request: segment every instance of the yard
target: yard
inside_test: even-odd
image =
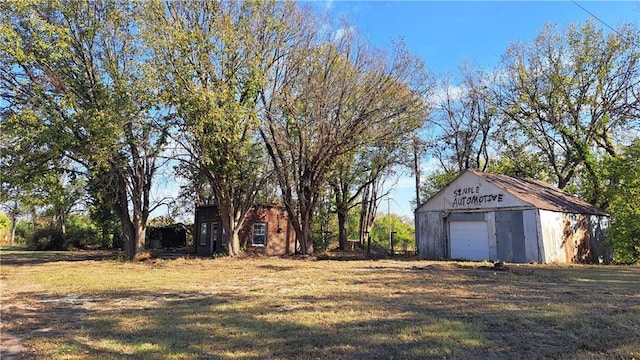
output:
[[[507,265],[505,269],[494,269],[490,263],[435,262],[397,259],[391,260],[320,261],[313,259],[276,258],[151,260],[140,263],[118,262],[110,252],[36,253],[3,249],[1,255],[2,359],[126,359],[328,359],[521,358],[640,359],[640,267],[594,266]]]

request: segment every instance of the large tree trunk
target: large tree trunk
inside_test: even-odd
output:
[[[228,256],[235,257],[239,255],[241,251],[240,248],[239,227],[235,220],[234,216],[229,214],[223,217],[223,227],[227,236],[227,246]]]
[[[312,217],[311,212],[306,209],[302,210],[298,216],[285,202],[285,206],[287,207],[287,211],[296,235],[296,241],[300,248],[299,250],[302,255],[311,255],[313,252],[312,225]]]
[[[228,255],[234,257],[240,255],[242,250],[241,250],[239,234],[239,228],[237,227],[231,232],[230,233],[228,241]]]
[[[347,210],[344,208],[337,208],[337,214],[339,233],[339,241],[340,251],[344,251],[348,250],[348,246],[347,223]]]
[[[128,214],[118,214],[122,224],[123,234],[123,239],[125,246],[127,257],[132,260],[141,260],[145,249],[146,228],[146,224],[140,220],[130,221]]]
[[[240,216],[236,214],[237,210],[234,205],[223,201],[218,201],[218,214],[222,221],[223,234],[226,234],[227,248],[227,252],[230,257],[237,257],[241,252],[240,245],[239,232],[242,222],[237,220]],[[217,239],[216,251],[222,251],[222,243],[225,239]],[[222,198],[218,195],[218,199]]]
[[[141,260],[140,256],[144,253],[145,249],[146,229],[146,223],[140,220],[134,220],[134,232],[135,236],[134,241],[131,242],[134,244],[134,250],[132,258],[134,260]]]
[[[139,260],[143,259],[141,256],[145,250],[146,226],[146,221],[148,217],[148,188],[141,189],[138,195],[142,195],[142,199],[134,197],[132,204],[133,207],[132,214],[129,213],[129,198],[127,194],[127,181],[120,171],[115,171],[118,187],[116,194],[116,199],[114,203],[114,211],[117,215],[122,225],[124,245],[127,252],[127,257],[131,260]],[[143,181],[138,179],[140,183]]]
[[[122,229],[123,243],[125,248],[126,254],[128,259],[133,259],[135,255],[135,242],[136,232],[134,227],[128,216],[124,217],[118,214],[120,218],[122,225]]]
[[[313,254],[314,249],[313,248],[312,230],[311,221],[311,216],[306,216],[308,217],[303,217],[301,225],[302,225],[302,238],[300,239],[301,251],[303,255],[309,255]]]

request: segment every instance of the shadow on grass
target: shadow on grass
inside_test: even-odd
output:
[[[25,248],[3,247],[0,251],[0,263],[4,265],[31,265],[55,262],[74,261],[93,261],[112,260],[117,258],[118,254],[118,250],[86,250],[64,251],[37,251],[29,250]]]
[[[354,280],[340,283],[335,288],[318,293],[313,291],[288,295],[295,289],[272,287],[264,291],[246,292],[240,282],[237,289],[227,288],[208,292],[162,293],[135,291],[99,293],[90,296],[30,294],[28,306],[3,311],[3,320],[11,324],[9,332],[26,339],[39,358],[232,359],[346,359],[505,358],[630,358],[640,347],[640,293],[638,289],[639,272],[634,268],[555,269],[515,268],[500,272],[445,265],[408,268],[382,264],[377,267],[354,268]],[[265,265],[259,265],[263,270],[278,272],[291,268]],[[370,293],[360,294],[355,288],[368,288]]]
[[[478,331],[460,321],[450,321],[431,316],[424,318],[380,318],[346,323],[318,324],[309,319],[309,313],[319,314],[312,304],[302,299],[294,299],[296,303],[305,302],[304,306],[291,310],[288,305],[265,307],[257,305],[254,299],[220,295],[184,294],[178,298],[173,294],[160,295],[130,292],[110,295],[106,297],[73,297],[54,298],[38,294],[33,299],[39,309],[26,312],[20,315],[10,313],[6,321],[21,324],[12,328],[12,333],[24,338],[36,349],[49,349],[44,353],[38,353],[37,358],[94,358],[111,359],[128,358],[151,359],[177,358],[198,359],[224,359],[229,358],[252,359],[278,358],[289,359],[305,358],[322,359],[387,359],[391,357],[416,358],[470,353],[475,349],[484,347],[482,338],[477,339],[474,334]],[[299,318],[283,315],[291,312],[297,313]],[[102,308],[104,303],[110,304],[109,309]],[[354,301],[343,298],[336,301]]]

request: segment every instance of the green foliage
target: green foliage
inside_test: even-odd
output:
[[[16,242],[18,243],[25,244],[27,240],[32,234],[34,230],[33,222],[24,220],[22,220],[17,222],[16,227]]]
[[[163,2],[149,2],[145,4],[146,19],[142,27],[141,34],[154,54],[153,58],[162,84],[167,105],[175,108],[175,120],[182,131],[177,138],[184,153],[179,157],[183,164],[178,168],[190,183],[192,192],[201,190],[205,182],[215,197],[225,231],[229,234],[236,234],[268,175],[262,144],[258,140],[259,121],[257,103],[259,91],[264,88],[269,64],[264,60],[270,39],[282,36],[272,25],[282,14],[279,9],[288,5],[273,2],[205,3],[198,1]],[[240,251],[236,236],[230,236],[229,255],[236,255]]]
[[[4,214],[0,211],[0,244],[8,244],[10,243],[11,235],[11,231],[10,226],[11,223],[9,217]]]
[[[599,206],[606,206],[607,200],[603,195],[606,191],[607,180],[601,161],[606,156],[616,157],[617,137],[638,131],[639,99],[640,56],[637,49],[640,33],[635,26],[620,26],[615,32],[606,34],[593,20],[580,25],[570,25],[562,29],[550,24],[543,28],[532,43],[516,43],[509,47],[503,59],[503,82],[500,87],[500,105],[506,118],[501,125],[502,134],[501,143],[505,151],[505,156],[515,163],[522,161],[523,165],[533,162],[534,170],[544,164],[558,187],[582,194],[587,201]],[[538,161],[527,155],[534,153],[538,156]]]
[[[608,240],[613,245],[615,261],[619,263],[640,263],[640,140],[636,140],[633,144],[625,148],[622,156],[609,162],[608,169],[610,178],[619,180],[614,182],[608,187],[607,194],[610,203],[609,210],[611,217],[611,223],[608,232]]]
[[[439,190],[443,188],[456,178],[460,174],[455,171],[448,171],[436,170],[428,175],[424,181],[421,188],[421,197],[425,202],[431,197],[436,194]]]
[[[61,250],[68,250],[68,244],[60,230],[51,226],[35,230],[31,235],[27,237],[27,245],[29,249],[38,251]]]
[[[372,241],[386,248],[390,248],[390,236],[391,232],[394,232],[393,236],[394,250],[399,251],[408,248],[415,248],[415,228],[409,221],[396,214],[391,214],[389,215],[381,216],[376,219],[370,234]]]
[[[109,188],[112,209],[118,213],[131,257],[143,247],[139,223],[144,229],[150,206],[149,191],[158,166],[158,157],[166,144],[168,133],[166,113],[160,110],[157,84],[153,75],[155,68],[147,64],[148,56],[138,37],[139,27],[136,4],[126,1],[86,2],[53,1],[0,2],[1,23],[0,32],[0,80],[4,86],[0,94],[7,104],[3,125],[2,143],[11,143],[10,151],[1,153],[3,164],[8,163],[16,180],[41,175],[37,184],[48,190],[47,203],[59,219],[64,220],[74,199],[80,197],[79,193],[63,187],[75,183],[74,179],[57,185],[51,181],[59,167],[70,168],[72,174],[80,172],[91,182],[98,182],[102,188]],[[37,191],[38,185],[30,189],[17,181],[16,186],[29,191]],[[77,187],[85,187],[84,183],[76,182]],[[72,159],[71,167],[65,159]]]
[[[67,221],[67,230],[65,236],[66,243],[71,247],[84,249],[89,248],[96,248],[102,246],[102,240],[100,234],[100,230],[98,226],[92,222],[88,216],[81,216],[75,215],[69,217]]]
[[[510,148],[506,149],[499,158],[493,159],[486,170],[487,172],[523,178],[530,178],[550,182],[554,180],[549,172],[549,168],[544,162],[538,154],[529,150],[524,146],[518,146],[512,145]]]
[[[0,230],[8,229],[10,226],[11,222],[8,216],[1,212],[0,213]]]
[[[73,248],[81,249],[96,248],[102,246],[102,240],[99,227],[93,223],[88,216],[72,215],[67,220],[66,232],[64,235],[54,223],[49,223],[45,227],[34,230],[31,223],[24,221],[18,222],[17,234],[26,239],[27,246],[33,250],[67,250]]]

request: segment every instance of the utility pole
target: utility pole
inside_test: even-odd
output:
[[[392,254],[393,256],[393,238],[391,222],[390,213],[390,203],[391,199],[387,194],[388,212],[387,217],[388,223],[388,227],[390,243],[390,246]]]

